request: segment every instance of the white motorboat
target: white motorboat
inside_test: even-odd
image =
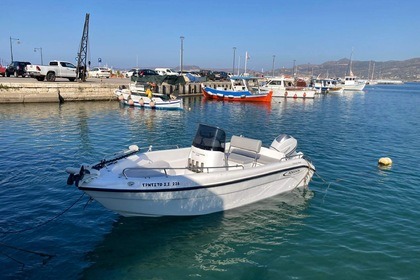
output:
[[[362,91],[366,85],[366,81],[365,80],[361,80],[356,76],[353,74],[352,69],[352,61],[353,49],[350,57],[349,66],[349,75],[345,76],[344,80],[341,84],[344,89],[344,91]]]
[[[67,168],[66,171],[70,174],[67,183],[76,186],[105,207],[124,216],[193,216],[228,210],[249,204],[299,188],[307,187],[315,171],[315,167],[304,156],[302,152],[296,152],[297,140],[290,136],[283,134],[275,138],[270,147],[262,147],[262,141],[235,135],[231,136],[230,142],[226,142],[226,134],[221,128],[200,124],[191,147],[154,151],[150,148],[144,152],[139,152],[139,148],[133,144],[129,149],[116,154],[93,165],[83,165],[79,168]]]
[[[280,76],[278,77],[272,77],[268,78],[264,84],[259,87],[264,92],[273,91],[273,97],[296,98],[314,98],[316,91],[313,89],[306,86],[297,86],[293,77]]]
[[[114,93],[120,101],[127,105],[132,106],[144,108],[157,109],[183,109],[183,103],[182,99],[177,98],[172,95],[168,95],[154,92],[149,88],[145,89],[145,85],[134,84],[130,84],[129,89],[121,87],[114,91]]]
[[[355,76],[351,74],[352,75],[346,76],[345,77],[345,78],[341,85],[344,89],[344,91],[362,91],[366,85],[366,81],[360,80]]]
[[[343,93],[344,89],[344,87],[339,85],[339,83],[336,79],[326,78],[315,78],[311,80],[311,85],[317,92],[318,93]]]

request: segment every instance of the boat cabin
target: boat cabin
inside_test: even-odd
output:
[[[259,84],[259,78],[255,77],[247,76],[232,76],[230,78],[232,89],[235,91],[248,91],[252,93],[253,94],[258,94],[260,93]]]

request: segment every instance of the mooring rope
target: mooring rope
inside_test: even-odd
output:
[[[10,249],[14,249],[14,250],[32,254],[37,255],[43,258],[44,258],[43,263],[44,264],[48,263],[46,262],[48,261],[56,255],[53,255],[37,251],[36,251],[25,249],[10,245],[0,242],[0,246],[2,246]],[[22,265],[22,269],[25,265],[26,264],[9,255],[3,252],[1,252],[3,255],[18,263]]]
[[[325,198],[326,196],[330,187],[333,182],[338,182],[343,180],[344,179],[339,179],[341,178],[334,180],[336,181],[330,182],[326,181],[316,170],[314,174],[322,181],[324,185],[327,185],[327,187],[324,192],[324,195],[322,201],[323,199],[323,204],[325,200]]]
[[[39,228],[55,220],[70,210],[75,204],[81,200],[84,195],[84,192],[79,198],[68,207],[53,217],[34,226],[19,230],[13,231],[1,231],[0,234],[16,234],[21,233]],[[42,264],[45,265],[50,259],[54,257],[54,255],[37,251],[30,250],[7,244],[0,242],[0,246],[6,248],[11,249],[22,252],[36,255],[43,258]],[[25,263],[24,263],[0,250],[0,254],[20,264],[22,269],[25,267]]]
[[[64,214],[72,208],[75,204],[81,200],[84,195],[84,192],[79,198],[68,207],[64,210],[53,217],[34,226],[19,230],[13,231],[0,231],[0,234],[16,234],[21,233],[32,230],[36,229],[49,223],[55,220]],[[1,246],[1,242],[0,244]]]

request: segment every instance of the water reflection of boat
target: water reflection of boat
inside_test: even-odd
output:
[[[301,152],[296,152],[297,142],[293,137],[283,134],[275,138],[269,147],[263,147],[261,140],[232,135],[230,142],[226,142],[226,133],[220,128],[200,124],[191,147],[157,151],[148,151],[137,155],[138,147],[130,145],[130,149],[117,154],[92,166],[84,165],[80,168],[70,168],[66,170],[69,174],[68,184],[73,184],[107,208],[125,216],[190,216],[207,214],[236,208],[287,192],[299,187],[306,187],[315,171],[314,167]]]
[[[84,270],[81,278],[88,279],[99,279],[108,278],[111,270],[115,279],[147,279],[153,277],[159,279],[166,279],[170,270],[171,279],[187,279],[193,274],[207,274],[210,270],[217,271],[228,270],[246,262],[251,266],[258,266],[259,257],[258,252],[264,252],[265,257],[277,256],[282,244],[292,238],[300,229],[306,218],[304,211],[308,206],[308,201],[313,195],[311,191],[301,189],[297,189],[286,194],[267,199],[263,204],[252,204],[226,212],[196,217],[167,217],[146,219],[141,217],[131,218],[119,217],[114,223],[111,230],[95,248],[86,255],[86,260],[92,264]]]

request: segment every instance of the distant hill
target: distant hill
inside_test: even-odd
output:
[[[384,79],[408,81],[420,81],[420,58],[414,58],[402,61],[387,61],[383,62],[377,61],[352,61],[352,70],[353,74],[363,79],[371,79],[373,74],[373,79]],[[345,58],[336,61],[328,61],[318,65],[316,64],[304,64],[296,66],[296,71],[298,76],[315,76],[335,78],[336,77],[343,77],[349,73],[349,59]],[[278,75],[284,74],[289,75],[293,75],[293,68],[283,68],[281,69],[275,69],[273,74]],[[270,70],[263,73],[259,71],[254,71],[248,68],[248,72],[252,75],[263,76],[272,76],[272,71]],[[184,65],[182,70],[189,71],[197,71],[203,69],[196,65]],[[208,70],[215,70],[231,72],[232,68],[226,69],[218,69],[204,68]],[[175,70],[179,71],[179,67],[174,67]],[[239,71],[242,73],[243,69]]]
[[[371,79],[373,74],[373,79],[390,79],[408,81],[420,81],[420,58],[414,58],[402,61],[387,61],[383,62],[373,61],[352,61],[352,70],[353,74],[363,79]],[[296,66],[298,75],[311,75],[323,77],[343,77],[349,73],[349,59],[341,59],[337,61],[329,61],[319,65],[308,64],[302,65]],[[292,73],[292,69],[285,69],[288,75]],[[279,70],[274,72],[277,73],[282,72]]]

